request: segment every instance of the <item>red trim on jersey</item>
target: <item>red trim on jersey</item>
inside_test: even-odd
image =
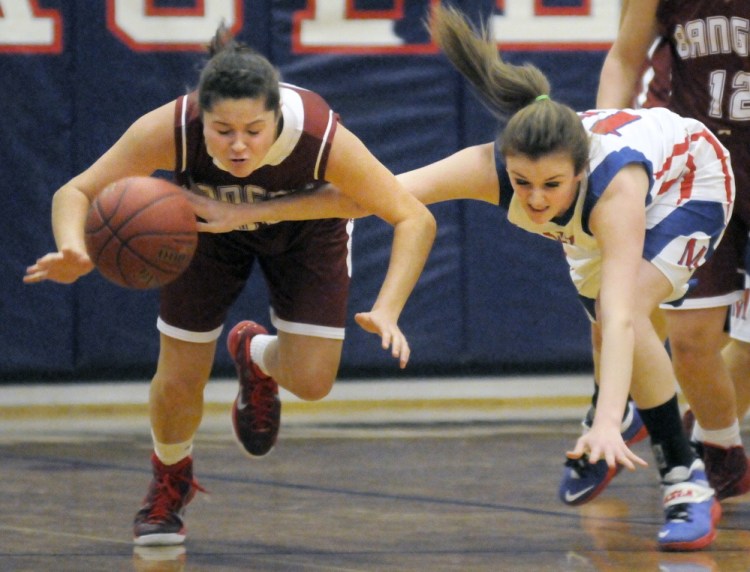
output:
[[[690,140],[686,137],[682,142],[674,145],[672,153],[666,160],[658,172],[654,173],[654,177],[657,179],[662,176],[664,172],[669,170],[671,166],[673,158],[687,153],[689,149]],[[670,180],[665,180],[659,189],[658,194],[662,194],[668,191],[677,179],[672,179]]]
[[[692,193],[693,186],[695,179],[695,175],[696,167],[694,157],[691,153],[688,153],[686,159],[686,165],[687,173],[683,176],[680,188],[680,198],[677,204],[680,204],[684,201],[689,200]]]
[[[728,203],[731,205],[733,203],[732,196],[732,189],[730,171],[730,159],[728,154],[725,149],[711,131],[706,129],[691,136],[692,141],[703,138],[711,145],[722,165],[722,169],[725,179],[725,191]]]
[[[710,144],[722,166],[722,171],[724,175],[724,185],[726,198],[729,205],[733,203],[733,197],[728,154],[715,136],[707,128],[692,134],[682,142],[673,146],[673,153],[668,157],[660,171],[654,175],[656,179],[670,168],[673,157],[686,154],[686,166],[688,173],[684,175],[680,187],[680,198],[679,203],[689,199],[692,193],[696,168],[693,155],[689,153],[690,143],[702,139]],[[676,179],[664,180],[657,194],[664,194],[675,183]]]

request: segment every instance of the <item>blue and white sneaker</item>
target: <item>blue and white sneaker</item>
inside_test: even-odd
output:
[[[675,467],[663,478],[662,485],[663,504],[666,521],[658,534],[658,542],[661,550],[670,551],[691,551],[700,550],[710,545],[716,537],[716,526],[721,516],[721,508],[707,479],[703,462],[697,458],[688,470],[686,466]]]
[[[581,505],[592,500],[602,492],[613,478],[622,470],[622,464],[613,469],[608,466],[605,460],[600,460],[595,463],[590,463],[585,455],[578,459],[567,459],[559,488],[559,497],[562,502],[571,506]],[[646,438],[648,433],[633,401],[628,401],[626,411],[621,426],[621,433],[624,441],[629,446]],[[591,407],[582,423],[584,435],[592,427],[595,409]]]

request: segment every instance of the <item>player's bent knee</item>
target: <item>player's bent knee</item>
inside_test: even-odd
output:
[[[324,398],[331,392],[335,378],[327,378],[323,376],[316,378],[309,376],[302,378],[295,379],[290,385],[289,389],[298,397],[306,401],[316,401]]]

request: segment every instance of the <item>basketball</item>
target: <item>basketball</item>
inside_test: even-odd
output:
[[[128,177],[116,181],[103,190],[92,203],[88,212],[85,225],[85,241],[88,254],[100,273],[110,281],[120,286],[136,289],[149,289],[161,287],[178,277],[187,267],[191,261],[197,245],[198,235],[195,215],[181,188],[165,180],[152,177]]]

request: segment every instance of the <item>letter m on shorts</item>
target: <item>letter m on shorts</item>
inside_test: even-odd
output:
[[[682,255],[678,264],[685,266],[691,270],[695,270],[704,260],[707,250],[707,246],[701,246],[697,253],[696,252],[697,238],[692,238],[688,240]]]

